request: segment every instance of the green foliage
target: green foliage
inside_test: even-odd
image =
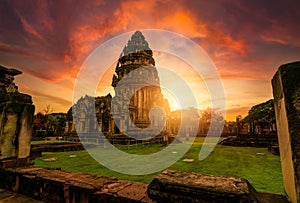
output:
[[[38,112],[35,116],[35,118],[37,122],[33,124],[34,133],[36,136],[40,136],[38,131],[41,130],[45,130],[46,136],[50,136],[63,134],[64,133],[67,117],[68,116],[64,113],[54,113],[48,114],[48,112],[52,111],[50,110],[50,106],[47,106],[47,109],[43,110],[47,113],[44,114],[40,112]]]
[[[256,121],[269,121],[273,119],[274,118],[275,120],[275,115],[273,99],[271,99],[265,102],[254,106],[249,110],[248,114],[243,120],[247,122]]]
[[[36,132],[36,136],[41,137],[45,137],[46,135],[46,130],[37,130]]]
[[[64,132],[64,130],[66,122],[66,116],[65,114],[57,113],[53,113],[48,115],[48,120],[51,125],[53,125],[54,129],[54,133],[57,134],[63,134]]]
[[[203,138],[197,138],[193,145],[183,157],[169,168],[175,170],[179,171],[196,172],[206,174],[232,176],[245,178],[259,191],[274,193],[279,194],[284,194],[283,184],[281,171],[280,160],[279,156],[275,156],[271,154],[264,148],[233,147],[218,145],[208,158],[202,161],[198,161],[199,152],[202,146]],[[66,171],[79,172],[115,177],[122,179],[134,181],[138,181],[146,183],[150,183],[151,181],[158,173],[144,176],[134,176],[117,173],[106,168],[97,162],[85,151],[73,151],[69,152],[47,153],[35,160],[35,165],[57,168],[61,168]],[[149,146],[121,146],[120,149],[131,154],[147,154],[156,152],[162,149],[161,145],[153,145]],[[188,163],[181,161],[184,159],[194,159],[194,163]],[[44,159],[56,157],[56,161],[48,162]],[[75,157],[69,155],[76,155]]]

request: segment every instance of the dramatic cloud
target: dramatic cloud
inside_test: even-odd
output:
[[[119,1],[98,0],[86,1],[64,0],[59,1],[35,0],[2,0],[0,6],[0,64],[21,69],[24,73],[23,80],[18,82],[28,88],[37,102],[42,103],[49,91],[49,101],[59,102],[54,96],[65,101],[71,101],[72,89],[76,76],[82,64],[88,55],[98,46],[105,41],[121,33],[141,29],[164,29],[176,32],[186,36],[198,43],[208,54],[219,70],[224,82],[228,106],[234,114],[240,109],[240,114],[245,114],[250,106],[271,98],[270,85],[270,80],[279,65],[300,59],[300,28],[299,24],[300,14],[298,10],[300,2],[291,0],[283,1],[243,1],[235,0],[228,2],[220,0],[212,1],[187,1],[183,0],[175,1],[166,0],[140,1],[133,0]],[[36,87],[36,83],[32,82],[34,78],[45,86],[43,93]],[[60,110],[68,109],[67,102],[61,102]],[[246,94],[250,101],[240,101]],[[109,79],[105,78],[108,84],[103,85],[109,89]],[[258,88],[262,92],[257,92]],[[59,86],[61,90],[57,90]]]

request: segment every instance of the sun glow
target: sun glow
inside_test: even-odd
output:
[[[167,99],[170,107],[171,112],[172,111],[176,110],[181,109],[181,105],[177,97],[171,92],[166,89],[162,88],[162,93],[165,99]]]

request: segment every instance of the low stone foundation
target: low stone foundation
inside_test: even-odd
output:
[[[84,150],[84,147],[82,143],[74,143],[62,142],[60,143],[54,143],[36,144],[32,144],[31,146],[31,150],[32,152],[36,151],[47,152],[56,152],[73,151]],[[93,146],[92,144],[91,147]]]
[[[31,147],[30,154],[30,158],[33,160],[41,156],[43,152],[57,152],[74,151],[83,150],[85,149],[82,143],[77,142],[79,143],[61,142],[63,143],[54,143],[36,144],[32,144]],[[85,147],[94,147],[94,145],[90,144],[91,145],[86,144]]]
[[[199,202],[203,203],[218,202],[228,203],[236,202],[241,203],[246,202],[248,203],[253,202],[270,203],[275,201],[279,203],[286,203],[288,202],[284,196],[265,193],[259,193],[244,179],[231,177],[215,176],[192,173],[178,172],[167,170],[155,178],[149,185],[143,183],[120,180],[113,178],[95,175],[71,172],[67,172],[56,169],[52,169],[43,167],[32,167],[12,168],[0,168],[0,188],[15,192],[37,200],[45,202],[68,203],[88,203],[117,202],[121,203],[125,202],[129,203],[144,202]]]
[[[88,174],[67,172],[58,170],[41,167],[28,167],[24,168],[20,168],[0,169],[0,187],[12,191],[16,192],[41,201],[61,203],[76,202],[81,203],[90,202],[94,203],[103,202],[151,202],[147,195],[147,184],[127,181],[120,180],[113,178],[106,177]]]
[[[250,135],[241,135],[228,137],[221,141],[219,144],[230,146],[234,146],[251,147],[261,147],[266,148],[271,146],[278,145],[278,139],[276,134],[257,135],[253,135],[249,134]]]
[[[33,163],[31,158],[14,158],[9,159],[6,159],[0,160],[0,168],[13,168],[29,166],[33,165],[35,163]]]

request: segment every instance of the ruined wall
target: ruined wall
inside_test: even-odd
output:
[[[88,174],[67,172],[59,170],[40,167],[28,167],[26,168],[8,168],[6,169],[0,168],[0,188],[4,188],[8,190],[23,194],[29,197],[46,202],[67,203],[81,203],[120,202],[133,202],[152,202],[148,197],[146,192],[148,184],[120,180],[113,178],[106,177]]]
[[[275,109],[277,130],[278,130],[278,137],[282,169],[285,190],[291,201],[292,202],[300,202],[300,132],[300,62],[296,62],[294,63],[286,64],[279,67],[278,71],[274,76],[272,80],[273,92]]]
[[[32,124],[34,112],[34,105],[32,105],[32,101],[31,96],[24,94],[18,92],[18,89],[13,82],[15,75],[21,74],[21,72],[17,70],[13,69],[8,69],[0,65],[0,159],[15,157],[20,158],[25,158],[29,156],[30,152],[30,146],[32,131]]]
[[[89,203],[112,202],[129,203],[146,202],[150,203],[157,202],[176,202],[225,203],[253,203],[257,202],[264,203],[286,203],[288,202],[284,196],[257,192],[246,179],[232,177],[216,176],[193,173],[178,172],[169,170],[164,171],[159,175],[149,184],[120,180],[113,178],[81,173],[69,172],[41,167],[6,168],[0,167],[0,188],[5,188],[6,190],[13,191],[25,195],[34,199],[46,202],[69,203]]]

